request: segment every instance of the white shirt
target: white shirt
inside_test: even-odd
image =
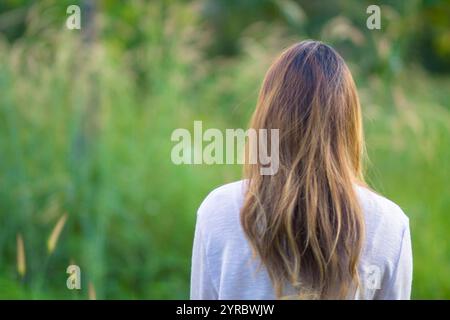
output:
[[[240,180],[217,188],[208,195],[198,210],[192,258],[191,283],[190,299],[275,299],[274,290],[265,267],[258,269],[260,262],[252,257],[251,250],[240,223],[240,212],[244,199],[244,182]],[[412,276],[412,253],[408,218],[395,203],[365,188],[357,186],[357,192],[365,217],[365,240],[359,264],[359,270],[361,285],[353,298],[357,299],[410,299]]]

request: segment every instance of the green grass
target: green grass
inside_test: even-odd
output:
[[[273,55],[289,40],[267,35],[268,43],[245,42],[242,54],[230,60],[203,58],[200,40],[189,42],[189,13],[180,11],[170,26],[162,26],[151,15],[145,23],[145,44],[126,51],[112,43],[99,41],[92,47],[83,45],[75,35],[65,30],[53,30],[37,38],[25,38],[13,46],[0,42],[0,298],[87,298],[88,283],[93,283],[98,298],[188,298],[190,257],[196,210],[201,201],[212,188],[240,178],[240,168],[236,166],[176,166],[170,161],[171,131],[180,127],[192,129],[194,120],[204,120],[204,127],[237,128],[245,126],[254,107],[260,83]],[[414,256],[413,298],[450,298],[450,250],[449,245],[450,215],[449,161],[450,129],[449,78],[435,78],[413,67],[390,79],[356,74],[363,106],[369,159],[368,176],[374,188],[399,204],[410,218]],[[82,292],[70,292],[66,287],[66,268],[72,261],[82,268]],[[16,271],[16,233],[23,234],[27,264],[27,275],[21,280]],[[58,219],[66,211],[68,219],[53,253],[50,257],[46,250],[46,241]]]

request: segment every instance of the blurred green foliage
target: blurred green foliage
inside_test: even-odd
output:
[[[448,1],[381,1],[382,29],[370,31],[366,27],[366,8],[371,1],[216,0],[206,1],[95,1],[94,18],[83,16],[81,31],[65,29],[66,5],[79,4],[83,10],[88,1],[44,1],[5,0],[0,5],[0,298],[87,299],[90,284],[99,298],[188,298],[190,257],[196,209],[211,188],[240,178],[240,166],[176,166],[170,161],[171,133],[177,127],[192,129],[193,120],[204,120],[205,127],[226,128],[245,127],[254,106],[264,72],[280,49],[306,38],[322,39],[337,48],[348,62],[357,82],[362,101],[369,158],[368,179],[373,187],[399,204],[410,217],[415,261],[413,298],[450,298],[450,253],[449,240],[450,218],[447,212],[450,207],[450,151],[449,48]],[[82,291],[71,291],[66,288],[66,268],[72,262],[81,266]],[[49,254],[46,244],[55,224],[65,212],[68,218],[53,252]],[[27,272],[23,278],[17,272],[17,234],[23,235]]]

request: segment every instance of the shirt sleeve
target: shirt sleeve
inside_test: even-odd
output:
[[[413,267],[411,242],[409,222],[404,230],[398,259],[392,276],[386,286],[386,290],[382,290],[381,294],[379,298],[386,300],[409,300],[411,295],[412,277]]]
[[[213,300],[218,299],[217,291],[214,287],[211,276],[208,269],[208,265],[205,245],[198,217],[196,226],[193,246],[191,270],[191,276],[190,299],[193,300]]]

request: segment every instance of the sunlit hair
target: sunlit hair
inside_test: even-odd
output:
[[[358,262],[362,248],[364,229],[364,219],[356,195],[355,184],[364,184],[361,166],[363,146],[363,136],[360,106],[355,85],[351,73],[340,55],[330,47],[318,41],[304,41],[290,47],[279,56],[269,69],[265,77],[250,127],[256,129],[279,129],[279,171],[274,175],[261,175],[259,170],[260,164],[245,164],[244,171],[248,184],[245,202],[241,211],[241,222],[245,233],[256,255],[267,270],[278,298],[289,296],[299,298],[336,299],[351,297],[358,284]],[[291,291],[285,292],[288,285]]]

